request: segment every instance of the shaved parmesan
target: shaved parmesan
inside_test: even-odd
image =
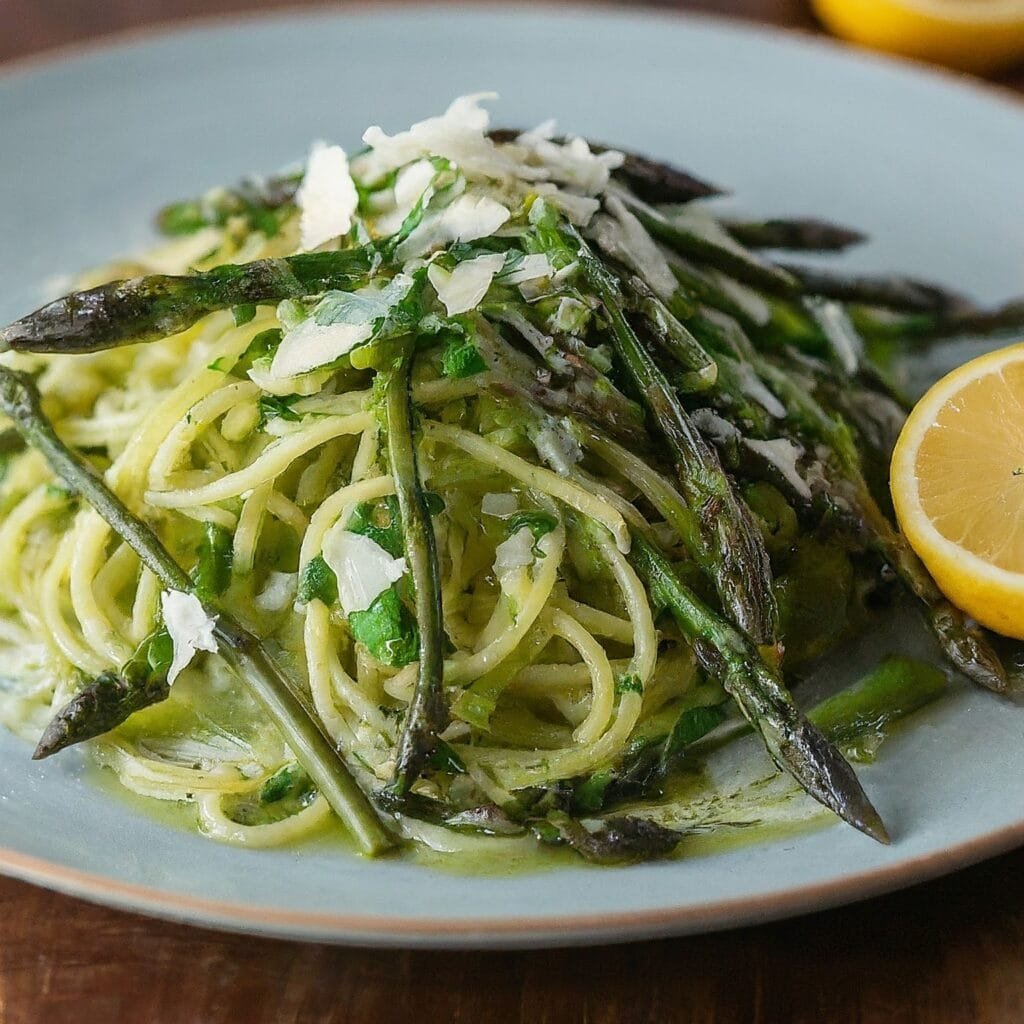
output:
[[[271,375],[278,377],[292,377],[309,371],[339,358],[370,339],[374,333],[372,321],[357,323],[340,323],[322,327],[311,316],[286,334],[274,357],[271,367]]]
[[[517,140],[520,144],[530,145],[534,139],[551,140],[555,136],[557,129],[557,121],[553,118],[549,118],[542,122],[530,131],[520,134]]]
[[[511,493],[488,493],[483,496],[481,510],[483,514],[501,519],[508,518],[516,513],[519,505],[517,497]]]
[[[536,155],[549,172],[552,179],[571,185],[590,195],[600,194],[607,187],[611,171],[621,166],[625,157],[620,151],[610,150],[597,154],[593,153],[585,140],[579,137],[573,137],[563,144],[537,137],[532,147]]]
[[[646,280],[655,293],[664,301],[670,300],[678,285],[667,259],[641,223],[616,196],[609,196],[605,202],[614,217],[602,216],[595,219],[590,230],[599,247],[610,256],[624,263]]]
[[[738,440],[740,436],[738,429],[732,424],[709,409],[705,408],[694,410],[691,417],[703,435],[716,445],[729,443]]]
[[[825,300],[815,304],[817,315],[823,327],[834,354],[845,372],[852,375],[857,371],[864,356],[863,341],[850,319],[843,305],[833,300]]]
[[[528,527],[522,527],[495,548],[494,572],[500,583],[504,586],[522,569],[531,565],[534,560],[533,550],[535,542],[534,536]]]
[[[481,100],[497,98],[495,93],[481,93],[456,98],[444,114],[415,123],[406,131],[390,136],[376,125],[364,132],[363,140],[372,149],[354,161],[357,173],[368,185],[378,181],[391,172],[425,156],[438,156],[450,160],[470,179],[512,181],[544,177],[544,171],[517,160],[508,147],[498,147],[486,134],[490,121],[488,112],[479,105]]]
[[[161,594],[161,603],[164,625],[172,641],[173,657],[167,678],[169,684],[173,684],[182,671],[189,665],[197,651],[217,652],[217,645],[214,636],[215,619],[208,616],[202,604],[194,595],[172,590]]]
[[[397,174],[393,190],[394,208],[376,219],[376,230],[382,235],[390,235],[398,231],[415,206],[431,187],[438,172],[429,160],[423,159],[402,168]],[[430,200],[429,195],[424,198],[424,203]]]
[[[326,535],[323,545],[323,557],[337,578],[339,601],[346,614],[365,610],[371,606],[378,596],[406,574],[407,567],[405,558],[394,558],[382,547],[367,536],[346,530],[339,523]]]
[[[397,248],[396,255],[400,260],[409,260],[453,242],[467,242],[490,236],[510,219],[512,213],[503,205],[488,196],[461,195],[448,206],[424,219]]]
[[[403,299],[412,285],[412,278],[400,273],[383,288],[368,287],[352,293],[336,291],[326,293],[310,314],[286,333],[274,356],[270,369],[271,377],[284,378],[297,376],[336,360],[371,339],[397,303]]]
[[[779,473],[801,497],[807,499],[811,497],[811,490],[797,468],[798,459],[804,454],[804,448],[784,437],[766,441],[745,439],[744,442],[747,447],[771,463]]]
[[[542,196],[553,205],[562,211],[575,226],[586,227],[600,208],[600,202],[595,198],[561,190],[551,183],[545,182],[538,182],[533,187],[533,191]]]
[[[450,316],[472,310],[482,301],[496,274],[504,264],[504,256],[500,253],[481,256],[459,263],[450,274],[436,263],[429,265],[427,277]]]
[[[739,363],[736,369],[741,391],[764,408],[770,415],[777,419],[783,419],[786,414],[785,406],[763,382],[749,363]]]
[[[511,270],[499,275],[501,283],[509,285],[517,285],[527,282],[549,277],[553,275],[554,269],[546,255],[542,254],[528,254]]]
[[[583,460],[583,453],[579,442],[568,430],[559,424],[551,423],[536,431],[531,438],[541,460],[561,476],[568,476],[573,466]]]
[[[314,144],[309,157],[303,182],[296,195],[296,202],[300,212],[300,226],[301,248],[308,251],[349,232],[358,204],[358,194],[350,173],[346,152],[339,146],[319,142]]]
[[[255,605],[262,610],[270,612],[280,611],[293,601],[297,591],[297,574],[273,571],[269,574],[266,584],[263,589],[254,599]]]

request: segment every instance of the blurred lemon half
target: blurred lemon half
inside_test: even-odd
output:
[[[894,451],[891,472],[891,490],[900,527],[947,597],[979,622],[1000,633],[1024,639],[1024,343],[974,359],[946,376],[925,395],[909,416]]]
[[[1024,58],[1024,0],[811,0],[819,18],[835,34],[862,45],[975,73],[988,73],[1005,68]]]

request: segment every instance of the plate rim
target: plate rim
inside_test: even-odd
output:
[[[861,901],[926,882],[1024,845],[1023,820],[1004,828],[890,865],[846,875],[839,879],[795,886],[769,894],[720,900],[708,905],[565,916],[423,918],[368,914],[344,914],[294,910],[185,895],[175,891],[120,881],[0,847],[0,872],[10,877],[108,907],[219,930],[294,940],[383,947],[478,948],[511,948],[608,943],[713,931],[798,916]]]
[[[796,916],[868,899],[931,880],[1024,845],[1024,817],[1017,822],[946,847],[883,866],[816,883],[797,885],[775,892],[730,898],[703,905],[544,917],[414,917],[305,911],[192,896],[178,891],[122,881],[108,875],[85,871],[0,845],[0,874],[103,906],[207,928],[293,940],[382,947],[479,948],[516,948],[594,944],[713,931]],[[0,87],[76,60],[97,59],[166,39],[197,36],[235,26],[247,27],[362,16],[386,18],[431,11],[483,13],[495,8],[483,0],[429,0],[413,4],[399,0],[352,0],[342,8],[324,1],[296,8],[282,7],[164,19],[0,61]],[[517,0],[501,8],[503,13],[517,9],[528,16],[540,13],[694,23],[751,36],[780,37],[806,48],[917,80],[973,93],[983,100],[1024,113],[1024,98],[1010,87],[919,61],[882,54],[803,30],[701,11],[667,9],[649,0],[626,7],[614,0]]]
[[[500,11],[593,15],[668,22],[693,22],[753,35],[780,36],[812,49],[829,51],[849,59],[974,92],[1019,111],[1024,105],[1024,94],[1006,84],[913,57],[887,53],[865,47],[828,34],[799,27],[762,22],[738,15],[697,9],[667,8],[658,0],[512,0],[501,5]],[[162,18],[144,24],[118,29],[80,41],[70,41],[0,61],[0,84],[47,70],[52,66],[69,60],[99,57],[109,52],[176,36],[185,36],[240,25],[262,25],[274,22],[343,18],[351,14],[389,17],[428,10],[482,12],[497,10],[491,0],[347,0],[344,9],[328,0],[316,0],[298,7],[280,6],[235,11],[191,14],[181,18]]]

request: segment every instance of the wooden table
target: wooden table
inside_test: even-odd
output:
[[[670,1024],[1019,1024],[1024,1021],[1024,851],[1018,851],[943,880],[860,905],[772,925],[703,937],[617,947],[526,953],[419,953],[351,950],[227,936],[108,910],[11,881],[0,880],[0,1024],[145,1022],[149,1024],[282,1024],[303,1021],[361,1024],[522,1022],[526,1024]],[[128,28],[261,6],[247,0],[0,0],[0,61]],[[700,0],[690,3],[665,2],[659,6],[715,10],[814,32],[814,21],[799,0]],[[1003,83],[1024,91],[1024,70]]]

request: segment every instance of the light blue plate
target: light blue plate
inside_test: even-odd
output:
[[[441,109],[457,93],[497,89],[497,122],[527,126],[555,114],[565,128],[672,159],[734,189],[744,209],[766,213],[816,213],[864,227],[875,240],[849,260],[860,269],[904,268],[956,284],[990,302],[1024,290],[1024,108],[994,93],[894,63],[850,55],[828,45],[715,21],[569,10],[436,8],[275,18],[203,29],[60,59],[0,79],[0,322],[36,306],[51,278],[145,245],[152,211],[163,202],[300,158],[318,136],[354,146],[368,122],[394,129]],[[518,946],[622,940],[735,926],[858,899],[945,872],[1024,842],[1024,710],[967,688],[887,744],[879,762],[861,774],[895,836],[886,849],[843,826],[702,858],[609,871],[578,868],[510,877],[460,877],[401,863],[363,861],[337,851],[250,852],[214,844],[139,816],[92,786],[73,753],[36,765],[22,742],[0,735],[0,870],[100,902],[197,923],[295,938],[411,946]]]

